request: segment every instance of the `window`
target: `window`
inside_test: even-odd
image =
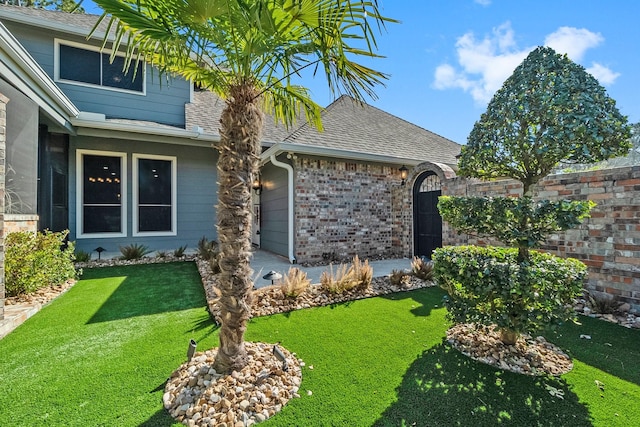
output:
[[[126,176],[126,155],[122,153],[112,153],[84,150],[78,150],[77,159],[78,182],[77,187],[77,194],[79,199],[77,217],[78,237],[120,237],[126,235],[126,186],[124,180]]]
[[[111,63],[109,53],[102,53],[92,48],[71,44],[65,44],[57,43],[57,70],[56,79],[65,81],[135,92],[144,92],[144,63],[137,63],[133,60],[126,74],[124,70],[125,58],[117,55]]]
[[[133,186],[134,196],[134,235],[176,235],[176,157],[140,155],[134,154],[133,171],[134,182]]]

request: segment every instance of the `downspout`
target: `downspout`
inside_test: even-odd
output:
[[[281,162],[277,160],[275,155],[271,155],[270,158],[271,162],[274,166],[282,168],[287,170],[288,180],[288,258],[293,265],[297,263],[294,253],[294,180],[293,167],[287,163]]]

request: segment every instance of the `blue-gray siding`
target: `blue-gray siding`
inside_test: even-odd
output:
[[[176,77],[160,76],[157,70],[147,66],[146,77],[146,94],[137,94],[79,85],[57,82],[58,86],[81,111],[105,114],[109,118],[119,118],[150,121],[175,126],[184,127],[185,123],[184,105],[190,101],[190,83],[184,79]],[[50,77],[54,78],[54,62],[55,38],[85,45],[89,44],[85,38],[40,30],[6,21],[5,24]]]
[[[261,196],[261,213],[260,244],[261,248],[284,256],[288,256],[288,208],[287,172],[285,169],[274,166],[269,162],[262,169],[261,177],[263,184],[263,190]]]
[[[80,250],[90,252],[100,245],[110,253],[117,253],[120,246],[136,243],[145,245],[154,251],[161,250],[172,250],[183,245],[188,245],[188,250],[195,250],[199,239],[204,236],[217,241],[215,207],[217,200],[217,178],[216,165],[218,157],[217,152],[211,148],[172,145],[156,143],[85,137],[72,137],[70,143],[70,172],[69,176],[70,188],[69,198],[70,202],[70,239],[76,241],[76,247]],[[77,179],[76,166],[76,153],[77,149],[86,149],[112,152],[127,153],[127,236],[115,238],[77,238],[76,229],[76,186]],[[173,156],[177,157],[177,236],[132,237],[132,210],[134,206],[132,199],[132,157],[134,153]]]

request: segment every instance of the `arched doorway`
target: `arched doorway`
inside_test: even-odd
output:
[[[436,173],[432,171],[427,171],[418,177],[413,188],[413,206],[414,238],[414,255],[419,256],[424,256],[430,259],[432,256],[432,251],[437,248],[442,246],[442,219],[437,208],[438,198],[441,194],[441,184],[440,179]]]

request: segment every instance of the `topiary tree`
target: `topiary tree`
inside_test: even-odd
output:
[[[434,254],[436,280],[449,292],[448,310],[454,321],[498,325],[502,332],[502,340],[507,344],[514,344],[520,333],[534,331],[556,320],[569,317],[571,313],[567,308],[572,298],[580,294],[586,271],[584,264],[556,257],[532,255],[529,250],[538,246],[549,234],[576,227],[596,204],[590,201],[532,201],[532,187],[552,171],[559,162],[590,163],[625,154],[629,148],[630,127],[602,86],[582,67],[547,47],[539,47],[530,53],[493,97],[486,111],[475,125],[461,153],[459,164],[459,175],[484,179],[507,177],[521,181],[524,195],[518,198],[441,197],[438,205],[443,218],[454,228],[466,233],[494,237],[513,249],[439,248]]]

